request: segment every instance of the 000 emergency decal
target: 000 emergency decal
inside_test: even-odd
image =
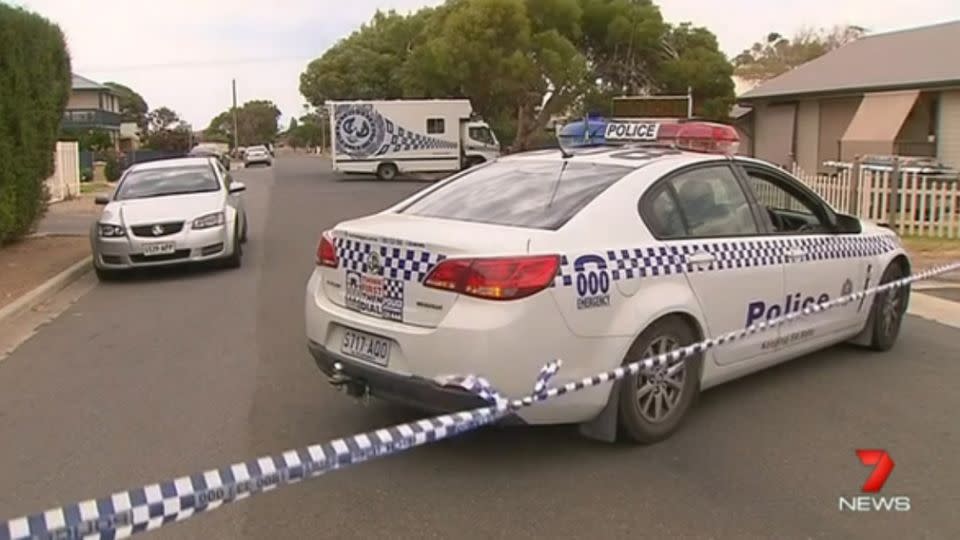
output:
[[[578,310],[605,307],[610,306],[610,277],[607,267],[606,259],[598,255],[588,253],[577,258],[574,264],[575,276],[575,284],[577,297],[576,301]]]

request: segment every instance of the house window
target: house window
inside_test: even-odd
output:
[[[427,134],[441,134],[445,133],[445,122],[443,118],[428,118],[426,122]]]

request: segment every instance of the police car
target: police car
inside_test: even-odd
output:
[[[610,123],[605,130],[606,147],[539,151],[506,157],[448,178],[379,213],[341,223],[322,234],[306,293],[306,331],[309,349],[321,370],[354,395],[371,395],[437,412],[480,406],[479,398],[446,384],[452,374],[483,375],[507,398],[526,396],[543,364],[558,357],[565,362],[553,384],[574,380],[909,275],[910,261],[892,230],[839,213],[794,177],[763,161],[734,155],[740,139],[729,126],[692,121],[680,123]],[[675,364],[621,381],[572,393],[519,411],[513,419],[530,424],[577,423],[585,435],[610,441],[619,433],[640,444],[660,440],[676,430],[700,391],[772,365],[847,340],[883,351],[894,345],[907,304],[910,289],[899,288],[739,339]]]

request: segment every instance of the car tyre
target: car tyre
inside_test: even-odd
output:
[[[244,218],[243,223],[241,237],[240,239],[241,243],[246,243],[248,238],[247,226],[247,222],[246,218]]]
[[[378,166],[377,171],[377,176],[380,180],[389,181],[393,180],[397,177],[398,173],[398,169],[396,165],[392,163],[383,163]]]
[[[241,239],[241,233],[235,232],[233,242],[233,252],[226,260],[226,266],[229,268],[239,268],[242,264],[243,251]],[[237,231],[239,224],[237,224],[234,230]]]
[[[678,429],[699,394],[702,354],[687,357],[676,364],[626,377],[620,385],[618,409],[618,420],[621,433],[632,443],[649,444],[665,439]],[[698,341],[698,334],[680,317],[670,316],[659,320],[644,330],[629,349],[623,364],[630,363],[689,345]]]
[[[910,284],[878,293],[874,300],[872,318],[873,324],[870,348],[877,351],[886,351],[891,349],[896,342],[909,301]],[[904,270],[899,263],[894,262],[885,269],[880,281],[881,285],[895,281],[906,277]]]

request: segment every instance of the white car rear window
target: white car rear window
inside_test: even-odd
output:
[[[633,170],[629,167],[585,162],[568,161],[565,169],[561,161],[498,162],[470,171],[416,200],[402,209],[399,213],[428,217],[520,227],[557,230],[606,189]]]

